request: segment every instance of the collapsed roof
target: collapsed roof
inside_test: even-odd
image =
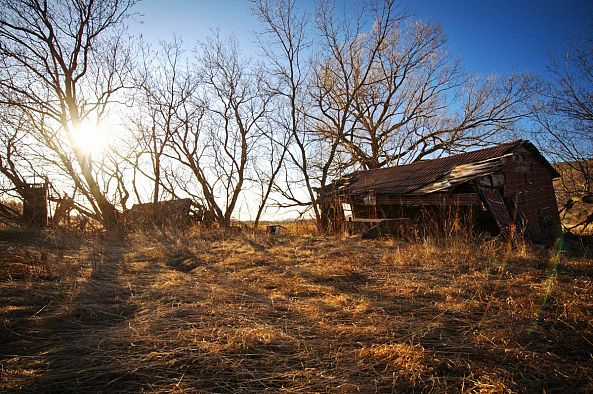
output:
[[[409,195],[422,195],[449,189],[457,185],[497,172],[511,157],[517,148],[523,147],[533,152],[542,162],[554,178],[560,175],[541,154],[533,144],[525,140],[517,140],[492,147],[436,159],[419,161],[412,164],[355,172],[335,181],[333,191],[343,195],[359,195],[371,193],[380,194]]]

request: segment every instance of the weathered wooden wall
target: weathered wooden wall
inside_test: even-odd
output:
[[[27,184],[24,190],[23,213],[23,221],[28,225],[41,228],[46,227],[48,223],[48,183],[36,183],[34,184]]]
[[[546,166],[528,149],[519,148],[508,163],[504,166],[502,172],[505,178],[504,197],[510,197],[514,198],[521,213],[526,217],[526,234],[529,239],[538,242],[551,242],[557,236],[560,228],[560,221],[553,184],[553,179]]]

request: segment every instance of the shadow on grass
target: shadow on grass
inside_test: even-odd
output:
[[[60,294],[57,289],[49,294],[50,302],[33,315],[14,317],[10,325],[12,341],[4,346],[2,353],[5,365],[25,363],[25,370],[31,370],[32,375],[13,388],[13,392],[53,392],[108,391],[111,383],[117,381],[119,389],[138,391],[138,378],[125,373],[124,364],[126,360],[109,352],[101,353],[101,343],[112,335],[119,335],[119,329],[137,311],[134,303],[129,301],[130,293],[119,277],[122,259],[127,247],[124,243],[97,238],[91,242],[89,256],[82,256],[80,252],[74,257],[90,259],[91,268],[84,262],[80,262],[79,278],[74,278],[69,285],[69,294]],[[46,283],[37,283],[37,288],[47,288],[58,284]]]
[[[266,391],[337,392],[458,392],[463,390],[552,391],[573,386],[588,387],[584,375],[554,373],[558,367],[565,373],[569,367],[551,365],[547,352],[559,350],[548,342],[556,327],[542,325],[543,336],[531,335],[531,342],[521,342],[521,336],[532,326],[529,312],[514,317],[511,312],[525,307],[510,304],[510,297],[529,299],[530,283],[518,289],[511,277],[530,273],[527,267],[511,267],[501,286],[496,285],[498,268],[461,261],[460,267],[442,263],[425,262],[399,266],[381,260],[377,255],[393,253],[388,244],[315,239],[254,239],[242,237],[208,240],[162,234],[137,245],[106,243],[102,249],[105,260],[98,270],[73,287],[72,297],[39,313],[22,333],[30,338],[14,338],[13,354],[39,359],[40,366],[24,360],[22,366],[38,370],[38,374],[21,380],[23,391],[164,392],[261,392]],[[587,351],[582,340],[570,345],[573,353],[565,355],[570,363],[581,360]],[[493,296],[495,300],[484,318],[485,306]]]

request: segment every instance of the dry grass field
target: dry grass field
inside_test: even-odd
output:
[[[197,229],[156,231],[130,235],[125,242],[90,235],[52,234],[37,235],[11,231],[0,232],[0,392],[193,392],[216,393],[239,392],[493,392],[584,393],[593,391],[593,263],[590,252],[551,251],[518,243],[476,241],[471,238],[363,241],[355,238],[321,237],[293,227],[285,235],[275,236],[243,232],[231,235]]]

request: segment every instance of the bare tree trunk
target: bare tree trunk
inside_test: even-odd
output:
[[[73,133],[91,115],[99,120],[112,96],[124,87],[123,83],[130,59],[127,50],[122,44],[120,28],[134,0],[115,2],[102,0],[73,2],[37,2],[1,0],[0,7],[3,11],[0,17],[0,52],[3,72],[0,78],[0,104],[12,107],[26,114],[37,129],[37,138],[58,157],[63,170],[88,199],[90,204],[108,230],[119,232],[123,230],[119,218],[119,213],[98,184],[93,171],[93,158],[76,144]],[[78,167],[73,166],[71,156],[72,152]]]

